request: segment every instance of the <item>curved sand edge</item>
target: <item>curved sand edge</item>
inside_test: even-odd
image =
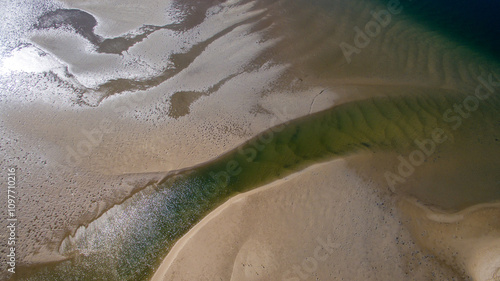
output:
[[[210,223],[216,218],[225,212],[233,205],[239,203],[237,202],[243,201],[248,197],[254,194],[259,193],[272,188],[276,185],[283,181],[286,181],[288,177],[287,178],[276,181],[272,183],[235,196],[228,200],[211,212],[197,224],[180,239],[174,245],[169,253],[155,273],[151,280],[163,280],[161,276],[166,273],[171,265],[186,245],[190,242],[191,238],[198,234],[206,225]]]
[[[413,199],[399,201],[402,212],[409,217],[409,228],[419,244],[435,253],[448,264],[462,268],[473,280],[484,281],[500,281],[500,224],[498,219],[500,215],[500,202],[480,204],[472,206],[456,213],[444,213],[420,203]]]
[[[415,245],[408,231],[401,226],[402,219],[395,206],[395,199],[387,190],[369,186],[375,184],[363,182],[352,170],[347,168],[345,158],[315,165],[287,177],[244,194],[233,197],[208,215],[176,243],[154,275],[151,280],[297,280],[315,277],[321,280],[329,280],[333,277],[362,280],[369,278],[379,280],[416,278],[422,280],[432,278],[461,280],[458,274]]]

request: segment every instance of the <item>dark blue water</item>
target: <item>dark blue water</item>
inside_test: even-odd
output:
[[[416,18],[417,22],[425,24],[431,29],[446,34],[462,44],[476,48],[480,51],[486,52],[500,59],[500,1],[490,0],[479,0],[475,1],[469,0],[411,0],[405,7],[405,12]]]

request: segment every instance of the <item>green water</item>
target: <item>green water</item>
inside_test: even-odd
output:
[[[404,155],[418,148],[413,141],[428,138],[437,127],[449,136],[449,144],[461,143],[461,140],[472,140],[478,147],[487,146],[492,159],[500,159],[500,114],[500,100],[497,94],[480,101],[456,129],[456,117],[453,122],[442,119],[444,113],[463,103],[467,95],[440,90],[414,89],[399,96],[394,96],[396,90],[387,86],[386,91],[391,97],[374,98],[345,104],[274,127],[255,137],[241,146],[205,165],[166,179],[156,186],[149,187],[135,195],[120,206],[122,209],[105,219],[100,218],[92,223],[88,230],[74,242],[65,244],[65,253],[76,255],[72,260],[35,268],[25,268],[16,275],[16,279],[39,280],[147,280],[176,241],[208,213],[235,194],[253,189],[302,169],[312,164],[361,151],[376,153],[395,152]],[[499,200],[498,184],[493,183],[493,188],[483,189],[492,192],[481,197],[490,200]],[[436,193],[429,198],[423,197],[419,199],[433,201],[433,196],[446,198],[447,194]],[[456,195],[450,197],[449,201],[457,200]],[[413,194],[433,194],[432,191]],[[427,186],[420,186],[419,189],[425,190]],[[447,117],[455,117],[460,115],[453,114]],[[78,255],[79,250],[86,255]]]

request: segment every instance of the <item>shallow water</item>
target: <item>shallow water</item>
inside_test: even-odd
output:
[[[67,63],[68,83],[76,79],[74,95],[80,106],[97,106],[110,96],[150,90],[176,78],[201,57],[214,42],[235,32],[243,34],[257,34],[263,42],[269,41],[271,45],[236,67],[237,71],[200,90],[179,90],[171,95],[170,118],[189,117],[190,105],[202,97],[211,95],[223,85],[241,72],[260,69],[269,64],[286,65],[288,70],[275,82],[274,88],[259,95],[272,95],[273,90],[290,91],[290,97],[299,89],[321,86],[339,93],[338,101],[352,101],[271,128],[239,147],[207,163],[169,177],[157,185],[149,186],[106,212],[102,216],[63,241],[59,251],[72,258],[65,262],[22,268],[14,278],[22,280],[98,280],[101,275],[116,280],[145,280],[150,276],[175,242],[209,212],[233,195],[252,189],[302,169],[311,164],[362,151],[375,154],[372,164],[382,168],[379,181],[399,194],[413,196],[426,204],[452,212],[480,203],[500,200],[499,173],[500,155],[500,101],[497,84],[500,78],[493,48],[498,41],[495,32],[461,34],[459,30],[433,29],[433,20],[421,21],[437,13],[436,7],[401,1],[402,12],[392,15],[390,22],[359,51],[346,56],[339,44],[346,43],[356,46],[356,28],[365,28],[373,19],[371,12],[387,9],[387,3],[382,1],[261,1],[227,2],[231,23],[224,25],[204,15],[216,12],[220,2],[174,1],[175,11],[184,15],[180,21],[169,21],[133,28],[127,33],[118,36],[98,35],[88,27],[69,36],[82,36],[75,46],[86,45],[81,53],[75,54],[69,44],[60,40],[50,24],[41,34],[35,32],[32,38],[36,45]],[[437,128],[446,139],[419,162],[407,177],[397,170],[403,158],[409,160],[413,152],[423,149],[414,142],[430,139]],[[496,81],[481,93],[496,92],[483,99],[474,97],[476,88],[484,83],[478,78]],[[106,59],[119,54],[130,61],[116,63],[116,73],[109,73]],[[387,181],[384,170],[400,177],[395,185]],[[159,55],[151,51],[163,45],[168,45],[168,54]],[[161,39],[153,49],[148,42],[158,33]],[[217,72],[222,69],[198,67],[197,72]],[[446,22],[453,22],[458,14],[453,11],[453,17],[444,17]],[[471,109],[462,114],[457,112],[456,106]],[[126,63],[141,65],[133,68],[139,78]],[[474,30],[484,26],[478,20]],[[56,5],[52,10],[66,8]]]

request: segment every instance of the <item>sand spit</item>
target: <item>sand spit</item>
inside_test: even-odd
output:
[[[397,198],[386,189],[360,179],[355,172],[347,167],[344,159],[316,165],[260,188],[237,196],[222,205],[205,218],[178,241],[151,280],[343,280],[465,280],[458,274],[439,262],[436,258],[418,246],[405,228],[402,215],[396,207]]]

